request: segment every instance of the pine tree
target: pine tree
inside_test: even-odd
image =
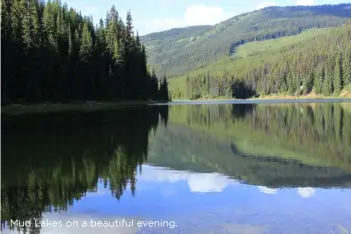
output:
[[[297,90],[295,90],[296,84],[294,81],[294,75],[293,75],[291,70],[289,69],[287,74],[288,88],[288,92],[290,95],[295,94],[293,93]]]
[[[13,4],[11,0],[2,0],[1,3],[1,38],[4,40],[10,40],[10,38],[8,38],[12,36],[12,27],[11,23],[12,23],[11,19],[12,11],[12,6]]]
[[[91,33],[89,30],[88,25],[86,22],[83,27],[81,42],[80,48],[80,52],[79,52],[81,60],[84,62],[89,62],[91,58],[92,54],[92,47],[93,45],[92,40]]]
[[[53,12],[53,5],[50,0],[49,0],[46,5],[44,9],[43,16],[43,24],[44,32],[47,37],[47,39],[46,40],[49,45],[55,48],[57,48],[57,46],[55,34],[55,20]]]
[[[344,54],[342,63],[343,79],[343,85],[344,87],[351,83],[351,47],[349,46],[346,50]]]
[[[325,75],[326,73],[322,88],[322,94],[327,96],[332,94],[333,92],[332,81],[332,77],[330,76],[330,72],[331,71],[327,70],[328,66],[325,70]]]
[[[107,48],[109,49],[110,53],[111,54],[115,64],[119,64],[121,62],[122,58],[120,42],[118,39],[118,13],[115,8],[113,5],[109,13],[109,16],[107,20],[106,39]]]
[[[301,92],[301,83],[300,79],[299,74],[296,74],[295,79],[295,85],[296,95],[299,96],[300,96]]]
[[[159,96],[160,100],[168,101],[169,100],[168,87],[168,83],[166,77],[163,77],[161,82],[160,85],[159,92]]]
[[[56,19],[56,31],[58,36],[63,35],[64,31],[63,13],[63,8],[61,7],[61,3],[59,3],[61,2],[57,3],[59,7],[58,8],[58,13]]]
[[[342,74],[341,59],[341,55],[338,55],[336,58],[334,73],[334,93],[336,94],[340,94],[342,87]]]
[[[287,74],[284,72],[281,76],[280,88],[280,92],[282,93],[286,93],[288,91],[287,78]]]
[[[28,13],[26,7],[26,0],[17,0],[13,2],[11,18],[13,33],[13,37],[15,41],[19,42],[23,42],[24,33],[23,30],[23,24],[25,16],[29,14]]]
[[[132,18],[131,13],[129,10],[127,13],[126,21],[125,34],[126,48],[128,51],[132,50],[134,34],[133,36],[133,27],[132,22],[133,22]]]
[[[98,38],[97,39],[99,46],[103,52],[106,48],[106,32],[104,24],[102,19],[100,19],[99,24],[99,26],[97,36]]]
[[[141,64],[141,69],[143,74],[148,77],[149,75],[147,67],[147,59],[146,50],[144,45],[142,45],[141,58],[142,59]],[[155,70],[152,71],[155,72]]]
[[[23,17],[22,21],[23,35],[23,41],[29,48],[38,46],[39,40],[38,29],[39,31],[39,21],[37,7],[35,1],[36,0],[26,0],[26,13]]]
[[[305,75],[303,83],[303,94],[307,95],[305,94],[307,94],[311,91],[313,84],[312,85],[314,74],[313,76],[313,72],[309,73],[311,74]]]
[[[314,89],[316,93],[316,94],[320,94],[322,93],[322,89],[325,78],[325,70],[323,66],[320,66],[317,70],[315,77],[314,84]]]
[[[78,29],[76,29],[74,33],[74,41],[73,39],[74,48],[78,51],[80,50],[81,44],[81,39]]]
[[[72,33],[71,27],[69,24],[68,29],[68,55],[71,56],[73,55],[74,51],[74,43]]]

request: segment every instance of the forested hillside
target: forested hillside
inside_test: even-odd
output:
[[[324,28],[341,26],[351,18],[350,4],[340,4],[338,5],[308,6],[280,7],[271,7],[237,16],[213,26],[206,26],[190,27],[182,29],[175,29],[143,36],[141,40],[145,43],[150,63],[156,66],[158,73],[162,75],[180,75],[196,68],[202,67],[218,59],[235,53],[237,47],[246,43],[256,41],[261,41],[269,39],[275,39],[281,37],[295,35],[312,28]]]
[[[160,86],[156,75],[148,71],[145,48],[140,41],[140,37],[133,32],[132,16],[129,11],[124,22],[113,5],[109,11],[105,20],[100,19],[100,25],[94,26],[92,17],[82,16],[77,9],[68,8],[66,4],[62,5],[59,0],[49,1],[45,4],[36,0],[1,0],[2,90],[2,104],[18,102],[40,102],[44,101],[57,102],[64,102],[80,100],[121,100],[168,99],[167,83],[164,78]]]
[[[298,96],[308,94],[313,91],[314,93],[328,96],[334,94],[338,96],[344,87],[350,89],[351,77],[351,22],[345,25],[334,29],[324,30],[320,33],[299,42],[290,44],[280,47],[279,45],[283,41],[275,40],[272,44],[277,48],[265,49],[257,53],[248,53],[245,57],[221,59],[204,68],[193,71],[186,76],[173,79],[171,85],[171,90],[173,98],[187,98],[194,99],[203,97],[207,98],[211,98],[223,96],[225,97],[246,98],[278,93]],[[254,43],[250,43],[244,46],[249,48],[253,48],[261,46]]]

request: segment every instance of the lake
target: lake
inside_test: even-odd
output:
[[[3,234],[21,231],[27,233],[131,233],[238,233],[249,234],[278,233],[351,233],[351,103],[338,100],[323,101],[297,101],[286,103],[279,101],[221,102],[196,102],[192,105],[182,102],[165,105],[139,106],[107,111],[34,114],[12,116],[2,115],[1,211]]]

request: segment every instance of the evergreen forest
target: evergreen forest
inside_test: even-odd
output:
[[[129,11],[124,21],[114,6],[110,8],[105,19],[101,19],[99,25],[94,25],[92,17],[83,16],[78,10],[71,8],[57,0],[50,0],[45,3],[38,0],[1,0],[1,5],[2,85],[2,104],[21,103],[61,102],[84,101],[149,100],[168,100],[168,86],[165,78],[159,79],[153,70],[147,64],[147,59],[145,47],[141,42],[138,33],[134,31],[132,15]]]
[[[338,96],[342,93],[343,89],[349,90],[351,81],[351,24],[349,23],[341,27],[330,29],[303,41],[282,47],[278,49],[270,49],[257,53],[249,54],[244,57],[234,57],[219,60],[203,68],[192,71],[186,75],[174,79],[171,89],[173,98],[186,97],[190,99],[223,97],[246,98],[276,94],[294,95],[295,96],[306,95],[311,93],[326,96]]]

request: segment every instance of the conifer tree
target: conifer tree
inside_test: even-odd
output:
[[[129,52],[132,48],[133,44],[133,27],[132,22],[133,22],[132,18],[131,13],[130,11],[127,12],[126,23],[125,32],[126,48]]]
[[[89,30],[88,25],[86,22],[83,27],[82,35],[81,39],[80,52],[79,52],[82,62],[85,63],[89,62],[92,55],[92,48],[93,44],[92,43],[92,39],[91,34]]]
[[[14,0],[12,7],[11,18],[13,33],[13,37],[16,42],[23,42],[24,33],[23,30],[24,25],[23,27],[24,17],[29,14],[26,14],[26,0],[16,0],[15,2]]]
[[[74,51],[74,44],[71,26],[69,24],[68,29],[68,55],[71,56],[73,55]]]
[[[11,28],[10,30],[11,24],[10,26],[11,18],[10,20],[11,14],[12,13],[8,11],[11,9],[10,1],[8,0],[2,0],[1,3],[1,38],[4,39],[2,38],[6,39],[11,33]]]
[[[338,55],[336,58],[334,73],[334,93],[336,94],[340,94],[342,86],[342,74],[341,59],[341,55]]]
[[[325,70],[323,66],[319,66],[321,67],[318,67],[316,72],[314,85],[314,89],[316,93],[316,94],[320,94],[322,93],[322,89],[325,78]]]
[[[166,79],[166,77],[163,77],[160,84],[159,93],[159,98],[162,100],[167,101],[169,100],[168,91],[168,83]]]
[[[326,67],[325,72],[325,78],[323,82],[322,90],[322,94],[327,96],[332,94],[333,90],[332,83],[332,76],[329,74],[332,73],[328,70],[328,67]]]
[[[288,93],[290,94],[294,94],[295,90],[296,92],[295,86],[296,88],[296,83],[294,81],[294,75],[293,75],[291,70],[288,70],[287,78],[288,82]]]
[[[55,48],[57,47],[55,39],[54,30],[55,32],[55,21],[53,9],[53,5],[50,0],[49,0],[45,6],[43,13],[43,25],[44,33],[47,37],[47,41],[49,45]]]
[[[342,63],[343,79],[343,85],[346,86],[351,83],[351,47],[349,46],[346,50],[344,54]]]

